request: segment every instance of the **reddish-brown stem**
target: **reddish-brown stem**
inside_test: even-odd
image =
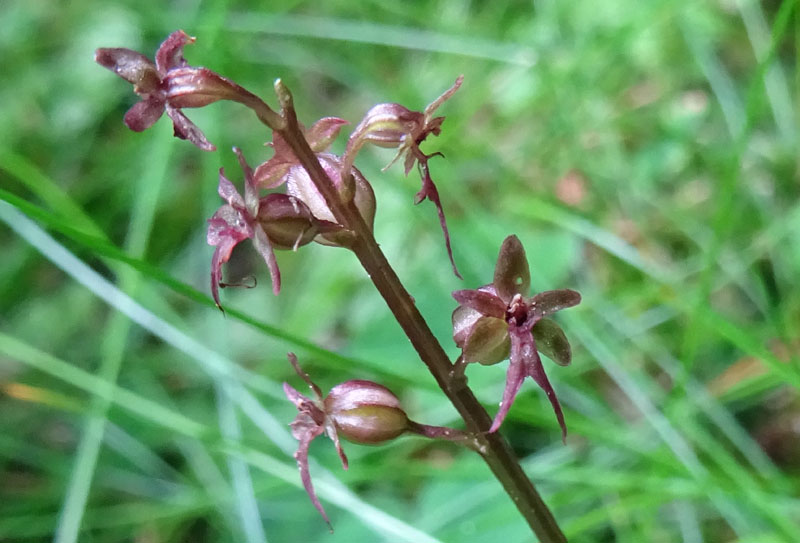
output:
[[[377,242],[352,201],[343,202],[333,183],[324,171],[300,130],[289,90],[278,80],[275,86],[282,108],[282,124],[264,123],[280,133],[305,169],[330,208],[337,221],[355,234],[352,249],[422,360],[464,420],[468,432],[474,435],[482,457],[542,543],[564,543],[566,539],[544,501],[522,469],[510,446],[499,433],[488,434],[492,420],[467,386],[465,378],[452,377],[453,365],[380,249]],[[265,114],[258,117],[265,121]]]

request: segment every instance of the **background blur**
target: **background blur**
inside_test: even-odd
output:
[[[536,290],[565,287],[581,290],[584,302],[559,316],[576,354],[569,369],[544,362],[565,409],[570,435],[564,447],[547,397],[528,380],[502,428],[572,542],[797,542],[800,447],[800,337],[800,206],[798,202],[798,2],[713,1],[363,2],[89,1],[6,0],[0,4],[0,199],[0,291],[0,541],[77,540],[84,542],[531,541],[525,524],[479,457],[451,446],[407,436],[381,448],[344,444],[352,467],[343,472],[330,441],[321,437],[312,446],[312,475],[337,532],[331,537],[300,486],[287,425],[296,414],[279,387],[285,379],[301,389],[285,358],[291,349],[324,390],[351,377],[378,380],[398,393],[412,419],[431,424],[461,424],[351,254],[316,245],[278,255],[285,282],[280,297],[272,296],[265,265],[247,242],[237,249],[225,277],[259,285],[222,291],[227,317],[214,308],[208,292],[210,257],[205,221],[221,203],[216,193],[218,167],[242,183],[231,147],[241,146],[252,165],[268,159],[267,132],[243,107],[228,102],[186,112],[220,149],[209,154],[173,137],[167,119],[140,135],[125,129],[121,116],[137,99],[128,84],[92,62],[94,48],[117,46],[152,53],[178,27],[197,37],[186,58],[232,78],[275,105],[271,82],[279,76],[292,88],[301,121],[334,114],[356,123],[374,103],[395,101],[420,110],[464,73],[464,86],[442,109],[445,130],[422,147],[447,156],[430,162],[447,213],[462,283],[450,271],[433,205],[411,205],[419,180],[396,166],[381,174],[393,151],[368,148],[357,162],[378,193],[376,236],[447,351],[457,356],[450,334],[451,290],[489,283],[501,240],[515,232],[527,248]],[[468,369],[469,382],[493,415],[506,377],[504,364]]]

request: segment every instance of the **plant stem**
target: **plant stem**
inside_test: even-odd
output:
[[[338,222],[356,234],[351,248],[387,304],[421,358],[463,419],[469,432],[474,433],[482,451],[481,455],[538,538],[541,543],[563,543],[567,541],[551,513],[532,483],[525,474],[507,441],[497,432],[489,434],[491,419],[467,385],[465,379],[452,378],[453,365],[380,249],[377,242],[352,201],[343,202],[333,183],[322,168],[299,127],[289,90],[277,80],[276,91],[281,102],[283,123],[271,127],[279,132],[308,173]],[[259,115],[263,122],[265,116]]]

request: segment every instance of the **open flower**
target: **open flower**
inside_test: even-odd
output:
[[[512,235],[504,240],[497,260],[493,283],[475,290],[461,290],[453,292],[453,297],[460,303],[453,315],[454,340],[462,350],[463,363],[479,362],[488,365],[510,358],[501,406],[489,431],[494,432],[500,427],[526,377],[530,376],[545,391],[554,410],[565,440],[567,430],[559,401],[546,375],[537,349],[560,365],[568,365],[571,360],[571,350],[566,337],[559,325],[546,317],[559,310],[577,305],[581,299],[580,294],[570,289],[551,290],[527,298],[530,285],[530,273],[525,252],[518,238]]]
[[[154,63],[141,53],[124,48],[100,48],[95,51],[95,61],[134,85],[134,91],[142,99],[128,110],[124,118],[125,124],[133,131],[140,132],[152,126],[165,111],[172,121],[176,137],[188,140],[203,150],[212,151],[216,149],[205,137],[201,130],[181,112],[181,108],[202,107],[219,100],[232,100],[244,103],[252,102],[256,97],[235,83],[205,68],[189,66],[183,56],[183,46],[196,40],[180,29],[169,35],[157,50]]]
[[[348,469],[348,460],[341,446],[339,436],[355,443],[375,445],[394,439],[407,431],[429,438],[450,440],[485,453],[474,436],[452,428],[425,425],[409,420],[398,399],[388,388],[373,382],[364,380],[350,380],[333,387],[328,395],[323,398],[321,390],[300,367],[294,354],[289,352],[288,357],[297,374],[306,382],[313,394],[313,399],[302,395],[287,383],[282,384],[287,398],[298,408],[298,414],[291,424],[292,434],[300,443],[294,456],[297,462],[303,485],[312,502],[330,528],[330,521],[315,493],[309,472],[308,454],[311,441],[324,433],[333,441],[344,469]]]
[[[252,239],[257,250],[268,265],[274,294],[279,294],[281,281],[280,272],[272,248],[296,248],[309,242],[316,236],[318,229],[329,227],[316,219],[304,203],[293,196],[281,194],[271,194],[261,198],[253,177],[253,171],[238,148],[234,148],[245,177],[243,197],[232,183],[220,168],[218,193],[226,203],[220,207],[208,221],[207,240],[209,244],[216,247],[212,260],[211,281],[212,295],[217,306],[221,308],[218,289],[221,284],[221,266],[230,259],[233,248],[244,239]]]
[[[435,111],[458,90],[463,81],[463,76],[459,76],[452,86],[427,106],[423,112],[412,111],[397,103],[389,103],[379,104],[370,109],[351,135],[343,158],[344,168],[352,166],[356,154],[365,143],[372,143],[381,147],[398,148],[397,154],[384,169],[388,168],[400,158],[404,156],[404,171],[407,176],[416,163],[423,184],[415,196],[415,205],[428,198],[435,205],[445,240],[446,247],[455,276],[461,278],[453,258],[448,228],[438,191],[429,173],[428,160],[442,153],[424,154],[418,146],[431,134],[436,135],[440,134],[444,116],[434,117]]]

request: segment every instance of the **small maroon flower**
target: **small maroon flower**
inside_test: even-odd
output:
[[[221,266],[230,259],[233,248],[244,239],[252,239],[257,250],[267,264],[270,272],[274,295],[280,292],[281,277],[272,247],[295,249],[310,242],[316,235],[319,228],[329,227],[316,219],[304,203],[293,196],[282,194],[271,194],[261,198],[253,177],[253,171],[238,148],[234,148],[245,177],[243,197],[220,168],[218,193],[226,203],[220,207],[208,221],[207,240],[209,244],[216,247],[212,260],[211,283],[212,295],[217,306],[221,308],[218,289],[221,284]]]
[[[453,292],[453,297],[460,303],[453,315],[454,340],[462,350],[463,363],[479,362],[488,365],[510,358],[501,406],[489,431],[494,432],[500,427],[525,378],[529,375],[545,391],[552,405],[565,439],[567,431],[559,401],[546,375],[537,349],[560,365],[568,365],[571,360],[571,350],[566,337],[559,325],[546,317],[559,310],[577,305],[581,301],[580,293],[567,289],[548,291],[527,297],[530,286],[530,275],[525,251],[517,237],[512,235],[505,239],[498,256],[493,283],[475,290],[461,290]]]
[[[181,30],[172,33],[157,49],[154,63],[142,54],[125,48],[100,48],[95,51],[95,61],[134,85],[134,91],[142,99],[127,111],[124,118],[125,124],[133,131],[140,132],[152,126],[165,111],[172,121],[176,137],[188,140],[203,150],[212,151],[217,148],[207,140],[201,130],[181,112],[182,108],[202,107],[219,100],[232,100],[246,103],[256,97],[237,84],[205,68],[189,66],[183,56],[183,46],[196,40]]]
[[[398,399],[388,388],[373,382],[364,380],[350,380],[333,387],[328,395],[323,398],[321,390],[300,367],[294,354],[289,352],[288,357],[297,374],[306,382],[313,394],[313,399],[302,395],[287,383],[282,384],[287,398],[298,408],[298,415],[291,424],[292,434],[300,443],[294,456],[297,462],[303,485],[312,502],[330,528],[330,521],[316,494],[311,480],[308,463],[308,453],[311,440],[324,433],[333,440],[344,469],[348,469],[348,461],[339,439],[340,435],[349,441],[360,444],[375,445],[392,440],[407,432],[434,439],[443,439],[456,442],[481,452],[485,452],[474,436],[452,428],[425,425],[409,420]]]
[[[253,172],[247,163],[242,153],[238,148],[234,148],[245,177],[244,186],[244,197],[237,191],[233,183],[224,176],[223,168],[220,169],[218,191],[221,198],[227,202],[217,210],[208,222],[207,240],[209,244],[216,247],[212,260],[211,283],[212,295],[217,306],[221,307],[218,289],[221,282],[221,265],[229,260],[233,249],[238,243],[246,239],[252,239],[257,250],[267,263],[272,280],[273,292],[277,295],[280,290],[280,273],[269,238],[258,220],[260,201],[258,190],[253,179]]]
[[[424,154],[418,146],[431,134],[439,136],[445,116],[434,117],[434,112],[461,87],[463,76],[459,76],[451,87],[427,106],[423,112],[412,111],[397,103],[389,103],[379,104],[370,109],[351,135],[344,156],[344,167],[352,166],[356,154],[366,142],[382,147],[398,148],[398,153],[384,169],[388,168],[404,155],[404,170],[406,177],[416,163],[422,183],[421,188],[415,196],[415,205],[428,198],[436,207],[448,254],[455,275],[461,278],[453,258],[449,232],[438,191],[429,173],[428,160],[442,153]]]

